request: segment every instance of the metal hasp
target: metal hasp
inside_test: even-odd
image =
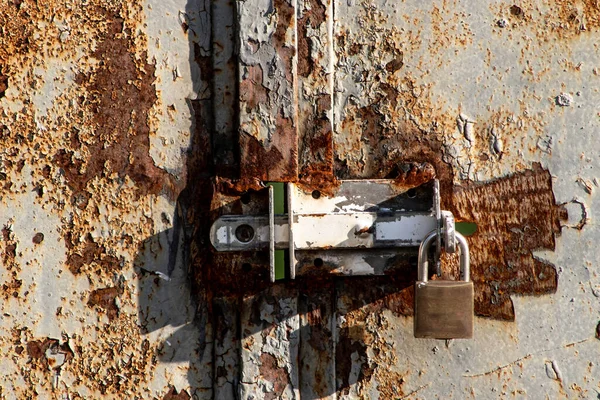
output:
[[[419,338],[449,339],[472,338],[473,334],[474,312],[474,289],[473,284],[470,280],[470,265],[468,244],[465,238],[459,233],[455,232],[456,241],[460,249],[460,260],[461,280],[457,281],[439,280],[429,281],[428,261],[427,259],[430,246],[438,235],[437,231],[432,231],[423,241],[419,249],[418,274],[418,280],[415,285],[414,337]]]
[[[450,213],[440,211],[440,200],[435,189],[436,180],[417,187],[407,187],[392,180],[346,180],[340,182],[335,192],[328,196],[316,191],[305,190],[299,185],[288,183],[286,187],[287,214],[275,214],[272,186],[265,189],[269,191],[269,215],[224,215],[215,221],[210,230],[210,240],[217,251],[244,251],[269,250],[271,282],[275,280],[274,250],[289,250],[287,276],[292,279],[299,275],[307,275],[326,272],[341,275],[381,275],[393,267],[394,259],[405,249],[417,247],[428,232],[445,227],[446,223],[438,220],[438,214],[452,217]]]

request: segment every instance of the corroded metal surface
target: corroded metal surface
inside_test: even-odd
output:
[[[298,123],[297,110],[297,79],[296,75],[297,53],[296,22],[297,5],[295,0],[277,0],[273,2],[265,1],[237,2],[237,10],[239,30],[239,100],[241,176],[274,181],[295,181],[297,174]]]
[[[177,13],[186,11],[186,2],[65,2],[3,1],[0,5],[0,83],[0,140],[3,185],[0,223],[3,227],[1,283],[4,296],[0,339],[0,398],[97,398],[106,397],[153,398],[178,395],[210,396],[210,354],[202,344],[208,338],[194,321],[197,314],[190,290],[184,251],[177,251],[181,226],[174,226],[176,201],[186,182],[186,165],[180,149],[190,145],[190,120],[185,97],[195,100],[192,79],[201,80],[190,73],[188,36],[181,28]],[[189,23],[200,37],[208,37],[197,20],[202,12],[196,7],[187,7],[196,16]],[[171,92],[179,86],[187,89],[176,98]]]
[[[334,161],[333,156],[333,84],[334,70],[333,39],[333,0],[308,0],[299,2],[299,14],[297,23],[298,59],[297,73],[298,85],[299,165],[299,180],[313,189],[318,189],[326,193],[335,181],[333,170]]]
[[[0,4],[0,288],[0,398],[43,398],[277,398],[591,398],[599,391],[598,342],[600,279],[594,209],[598,209],[598,86],[600,58],[595,48],[600,34],[598,6],[590,1],[459,2],[455,1],[264,1],[148,0],[143,2],[3,0]],[[478,231],[470,237],[476,313],[474,340],[459,343],[412,339],[413,290],[417,267],[410,255],[398,255],[394,275],[361,279],[310,278],[269,288],[267,258],[263,253],[215,254],[208,243],[208,222],[225,213],[262,214],[261,179],[293,181],[327,195],[334,192],[339,178],[397,178],[399,183],[432,178],[433,170],[441,183],[443,208],[453,211],[458,220],[478,223]],[[411,173],[410,162],[431,164],[425,175]],[[452,256],[445,259],[444,274],[455,273]]]
[[[299,318],[297,312],[297,291],[288,289],[282,285],[278,285],[256,294],[244,298],[241,314],[241,330],[243,337],[241,341],[241,371],[240,394],[242,398],[289,399],[299,399],[298,380],[298,351],[300,338],[299,331]]]

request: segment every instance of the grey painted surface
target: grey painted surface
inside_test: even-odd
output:
[[[192,292],[184,245],[185,227],[173,226],[178,214],[176,197],[165,191],[144,190],[135,177],[111,169],[110,161],[83,187],[90,196],[84,206],[66,171],[73,164],[81,174],[91,167],[96,140],[111,145],[132,132],[113,132],[109,137],[98,137],[91,91],[76,78],[102,68],[102,60],[92,54],[109,37],[131,57],[135,71],[112,70],[114,76],[127,76],[133,86],[149,84],[156,97],[147,108],[149,175],[166,170],[176,186],[186,180],[192,127],[197,121],[191,103],[219,101],[228,106],[215,108],[216,135],[232,138],[233,99],[227,97],[227,83],[237,76],[229,64],[212,87],[194,56],[209,57],[219,34],[233,41],[231,4],[173,0],[138,3],[49,4],[40,8],[32,2],[6,2],[1,43],[0,74],[8,76],[8,87],[0,99],[1,157],[4,186],[0,202],[0,223],[7,228],[2,243],[0,338],[0,398],[164,398],[165,394],[184,391],[195,398],[263,398],[277,390],[272,376],[287,380],[281,395],[287,398],[541,398],[596,398],[600,393],[600,349],[595,330],[600,320],[598,232],[594,210],[598,209],[599,134],[598,11],[589,2],[559,3],[527,1],[511,12],[512,3],[341,1],[323,6],[335,15],[310,32],[313,52],[324,75],[301,81],[300,110],[310,115],[312,100],[335,93],[333,112],[325,110],[324,119],[333,119],[335,153],[357,177],[376,174],[378,153],[356,124],[343,122],[383,97],[380,81],[390,83],[400,95],[398,103],[383,102],[377,106],[389,131],[400,132],[408,121],[443,143],[443,157],[452,167],[455,180],[483,181],[530,168],[537,161],[550,171],[556,203],[568,203],[569,220],[556,242],[556,250],[536,254],[554,264],[558,272],[557,292],[541,296],[513,296],[515,322],[476,317],[474,340],[445,342],[412,338],[412,318],[367,304],[357,309],[346,296],[343,283],[331,289],[330,295],[289,291],[273,304],[254,293],[243,303],[237,298],[215,298],[224,315],[219,336],[200,294]],[[308,335],[308,311],[316,301],[326,301],[320,326],[326,332],[323,347],[302,347]],[[246,28],[258,26],[270,14],[249,12],[268,9],[268,3],[238,2]],[[343,328],[365,349],[344,354],[334,342]],[[293,114],[291,85],[288,81],[273,102]],[[74,254],[84,258],[91,242],[95,250],[76,275],[70,271]],[[97,305],[89,300],[106,288],[115,288],[117,296]],[[227,43],[209,65],[225,63],[234,46]],[[219,149],[220,165],[228,166],[235,145]],[[258,301],[259,321],[248,321],[249,303]],[[69,165],[60,164],[54,156],[64,149],[72,151]],[[123,20],[123,32],[106,33],[117,15]],[[275,128],[270,123],[253,133],[263,141]],[[248,35],[267,42],[271,27],[264,29]],[[263,121],[272,121],[268,109],[248,116]],[[276,359],[275,374],[265,366],[265,353]],[[134,121],[134,105],[126,105],[120,114]],[[211,27],[211,8],[220,12],[218,29]],[[588,219],[582,229],[575,229],[583,206]],[[352,360],[347,370],[336,364],[335,355]],[[262,64],[243,46],[244,61]],[[305,373],[298,368],[321,354]],[[64,346],[60,351],[45,342],[50,338]],[[304,2],[299,9],[302,14],[315,5]],[[320,365],[324,375],[320,382],[314,378]],[[72,143],[70,133],[77,132],[79,147]],[[41,244],[31,240],[38,233],[44,234]],[[110,87],[118,98],[124,87]],[[148,77],[145,62],[155,66]],[[403,149],[389,149],[390,156]]]

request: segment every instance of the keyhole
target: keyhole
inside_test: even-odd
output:
[[[246,243],[250,242],[253,239],[254,235],[254,230],[250,225],[244,224],[239,226],[238,226],[235,231],[235,235],[237,239],[241,242]]]

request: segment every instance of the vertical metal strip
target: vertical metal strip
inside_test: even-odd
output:
[[[287,183],[287,189],[288,194],[287,198],[288,204],[288,218],[289,240],[289,273],[290,279],[295,279],[296,273],[296,268],[295,249],[293,233],[294,215],[294,199],[296,187],[293,183]]]
[[[434,183],[434,201],[435,215],[437,223],[437,231],[435,255],[435,272],[437,276],[441,276],[441,246],[442,230],[441,207],[441,201],[439,180],[435,178]]]
[[[268,187],[269,201],[269,264],[270,278],[271,282],[275,282],[275,276],[276,278],[275,269],[275,238],[274,217],[275,213],[274,206],[274,190],[273,186],[269,185]]]
[[[301,287],[298,302],[298,311],[300,318],[299,379],[300,399],[313,399],[334,400],[336,396],[335,354],[335,293],[333,280],[327,280],[316,286]]]
[[[307,2],[299,2],[297,39],[299,59],[297,64],[298,94],[298,122],[302,129],[298,131],[299,141],[299,177],[302,182],[316,189],[328,188],[334,181],[333,133],[333,100],[334,86],[333,27],[332,0],[321,0],[315,3]]]
[[[234,175],[237,171],[237,156],[238,150],[236,125],[236,109],[238,100],[236,82],[237,73],[237,61],[234,55],[236,43],[235,34],[235,0],[214,0],[210,2],[212,15],[212,46],[213,80],[212,95],[214,119],[214,132],[212,139],[213,158],[217,175],[224,176]]]
[[[297,48],[296,17],[297,9],[296,0],[275,0],[271,2],[253,1],[237,1],[238,10],[239,68],[238,72],[239,92],[240,174],[245,179],[253,178],[264,181],[296,181],[298,174],[298,125]]]

